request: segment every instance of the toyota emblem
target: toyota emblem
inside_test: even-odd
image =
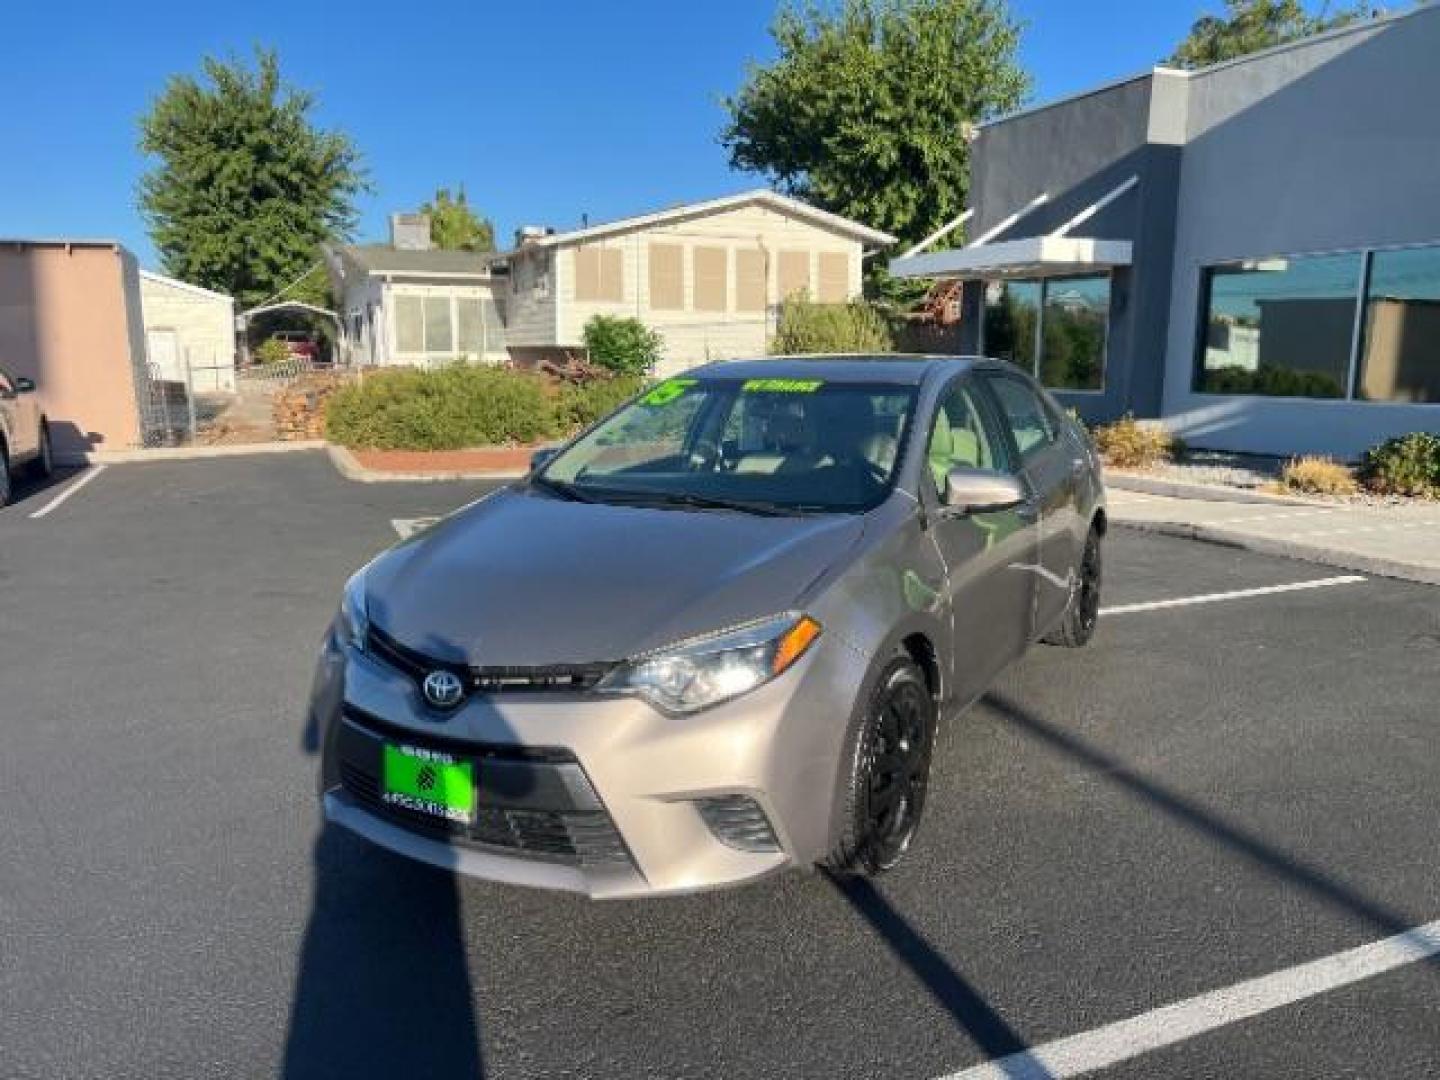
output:
[[[423,695],[428,704],[436,708],[447,709],[455,706],[461,701],[464,691],[463,683],[457,675],[447,670],[434,670],[425,677],[422,686]]]

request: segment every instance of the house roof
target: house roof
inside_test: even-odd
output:
[[[797,199],[766,189],[755,189],[704,201],[677,205],[658,211],[540,237],[525,245],[526,249],[536,247],[552,247],[670,222],[708,215],[751,204],[761,204],[781,212],[807,219],[819,225],[877,246],[888,246],[896,242],[895,236],[818,208]],[[516,250],[488,255],[489,260],[496,261],[513,256]]]
[[[400,250],[386,244],[368,244],[364,245],[341,245],[337,250],[347,259],[366,273],[383,276],[473,276],[479,278],[489,277],[490,253],[434,249],[430,250]]]
[[[138,274],[142,278],[163,285],[205,297],[227,301],[233,304],[234,300],[229,295],[202,287],[152,271],[141,269]]]

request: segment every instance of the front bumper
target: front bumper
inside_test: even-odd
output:
[[[340,644],[331,635],[322,650],[312,704],[322,737],[321,793],[327,818],[390,850],[468,875],[495,881],[579,892],[596,898],[680,893],[750,881],[791,865],[810,865],[828,844],[831,805],[841,745],[864,665],[842,643],[823,639],[784,676],[734,701],[688,717],[666,717],[638,698],[564,692],[475,695],[451,713],[438,714],[425,705],[412,678],[374,657]],[[477,808],[472,825],[454,825],[383,804],[377,794],[380,745],[408,744],[475,761]],[[741,850],[717,836],[701,811],[702,800],[723,796],[754,800],[775,835],[774,851]]]

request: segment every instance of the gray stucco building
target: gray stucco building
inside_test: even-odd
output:
[[[1161,69],[983,125],[974,142],[968,246],[896,259],[892,271],[907,276],[963,279],[963,349],[1007,357],[1034,370],[1089,421],[1121,416],[1160,417],[1195,446],[1265,453],[1323,452],[1351,458],[1386,436],[1416,430],[1440,431],[1440,109],[1440,7],[1427,6],[1194,72]]]

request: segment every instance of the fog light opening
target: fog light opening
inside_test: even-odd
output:
[[[743,795],[724,795],[693,800],[706,825],[720,842],[736,850],[758,853],[778,852],[780,847],[777,837],[763,809],[754,799]]]

